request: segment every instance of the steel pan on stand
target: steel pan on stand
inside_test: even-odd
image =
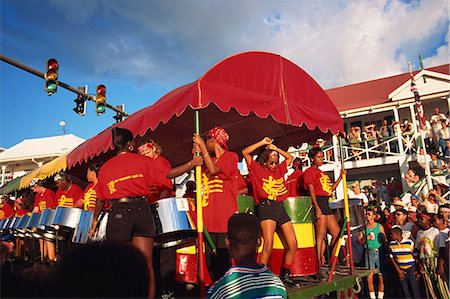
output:
[[[18,235],[19,237],[24,238],[26,235],[26,229],[28,224],[30,220],[30,216],[26,214],[23,214],[21,218],[18,225],[17,229]]]
[[[26,227],[27,235],[28,236],[35,238],[41,238],[41,235],[37,232],[41,229],[43,229],[44,228],[39,225],[42,215],[43,214],[39,213],[36,212],[31,215],[28,223]]]
[[[42,215],[40,219],[38,230],[40,230],[40,233],[43,238],[47,240],[52,240],[56,239],[56,227],[53,226],[53,221],[55,217],[56,213],[56,209],[45,209],[42,213]]]
[[[93,214],[95,214],[91,211],[81,211],[79,220],[74,232],[72,240],[72,242],[77,243],[86,244],[89,236],[89,231],[92,225],[93,221]]]
[[[57,207],[55,216],[53,220],[52,225],[56,228],[58,236],[58,240],[70,240],[72,236],[74,231],[78,224],[82,210],[77,208],[73,208],[63,207],[59,206],[61,207]]]
[[[164,247],[169,247],[179,245],[191,239],[196,237],[196,232],[193,228],[188,216],[188,212],[191,210],[187,198],[181,198],[171,197],[158,200],[150,205],[150,208],[154,218],[157,235],[155,239],[155,244]]]
[[[349,199],[350,224],[352,232],[362,230],[364,226],[366,221],[364,215],[364,208],[362,204],[362,200],[358,199]],[[344,200],[331,202],[328,204],[333,211],[334,209],[334,213],[340,227],[342,227],[343,223],[344,215]],[[347,233],[345,230],[345,234]]]

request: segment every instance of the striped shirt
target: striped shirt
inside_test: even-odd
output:
[[[223,277],[219,280],[209,289],[206,297],[212,299],[221,298],[287,298],[286,289],[279,277],[270,272],[266,266],[258,269],[251,268],[240,266],[233,266],[227,271]]]
[[[403,238],[401,242],[395,241],[391,241],[389,244],[390,253],[390,257],[394,259],[399,266],[399,268],[404,270],[409,268],[415,264],[415,259],[413,258],[414,244],[413,240]]]

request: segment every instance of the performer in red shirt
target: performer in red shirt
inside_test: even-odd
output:
[[[160,199],[174,196],[173,185],[172,180],[180,175],[193,169],[194,167],[203,163],[202,157],[194,155],[191,161],[176,167],[172,168],[169,162],[166,158],[161,155],[162,151],[161,146],[157,144],[154,140],[150,139],[151,140],[142,140],[138,147],[138,153],[146,156],[153,159],[157,166],[167,172],[167,177],[164,186],[168,186],[163,189],[160,188],[160,186],[150,186],[150,195],[147,199],[150,204]]]
[[[33,212],[42,213],[45,209],[50,208],[55,208],[57,205],[55,194],[53,191],[43,186],[43,182],[36,179],[34,179],[30,184],[31,191],[36,192],[35,196]],[[56,258],[56,252],[55,243],[51,241],[45,240],[39,240],[41,256],[41,262],[45,262],[46,257],[50,263],[54,263]]]
[[[98,181],[97,175],[101,166],[101,164],[99,163],[96,163],[92,164],[88,167],[86,176],[89,183],[86,187],[84,191],[84,197],[82,201],[82,206],[85,211],[94,211],[97,199],[97,193],[96,188]],[[81,204],[79,201],[74,205],[78,208]]]
[[[9,195],[5,195],[2,197],[3,205],[1,212],[2,212],[1,215],[2,215],[1,219],[5,218],[9,218],[14,217],[15,214],[14,205],[13,201],[10,199]]]
[[[281,279],[286,283],[291,283],[290,276],[290,269],[294,260],[296,250],[298,246],[293,225],[284,208],[283,202],[288,196],[288,192],[285,186],[284,176],[287,172],[287,166],[293,161],[293,156],[272,144],[273,140],[266,136],[264,139],[245,148],[242,152],[248,167],[252,183],[255,200],[258,204],[257,211],[264,240],[263,250],[260,257],[260,263],[267,265],[273,246],[274,234],[276,229],[280,227],[286,240],[287,246],[285,250],[284,262],[280,274]],[[258,157],[256,161],[253,160],[252,153],[262,147],[267,147]],[[280,153],[286,159],[279,164],[279,157]]]
[[[217,280],[223,276],[230,266],[230,260],[228,251],[225,242],[228,220],[232,215],[238,211],[237,204],[239,170],[238,169],[238,154],[228,151],[227,143],[229,139],[228,133],[222,127],[216,127],[208,131],[206,138],[206,143],[201,136],[194,134],[193,141],[198,146],[197,151],[202,153],[204,164],[202,170],[202,199],[204,222],[206,228],[210,234],[217,249],[217,256],[213,255],[208,245],[206,247],[207,261],[213,280]]]
[[[35,196],[33,212],[37,212],[41,213],[42,212],[47,208],[54,208],[58,205],[57,204],[55,193],[51,190],[43,186],[42,181],[37,180],[33,180],[30,184],[30,187],[31,191],[36,192]]]
[[[319,266],[322,266],[324,262],[323,256],[325,248],[324,244],[324,239],[328,230],[332,236],[330,246],[333,250],[330,252],[334,252],[334,246],[338,237],[340,232],[340,228],[334,215],[329,206],[329,201],[333,194],[331,193],[335,190],[342,178],[342,173],[333,185],[327,174],[321,171],[319,168],[323,163],[324,152],[319,147],[315,147],[309,151],[308,155],[311,160],[311,167],[306,170],[304,174],[304,186],[311,197],[312,204],[314,208],[316,219],[314,224],[316,237]]]
[[[294,172],[289,175],[285,182],[286,189],[288,190],[288,197],[293,197],[305,195],[307,194],[306,189],[305,191],[303,184],[304,186],[303,176],[304,172],[302,170],[302,163],[300,158],[295,158],[292,164],[292,168],[294,169]]]
[[[56,197],[58,206],[72,208],[72,207],[81,208],[83,207],[84,192],[81,187],[73,183],[71,178],[69,174],[62,172],[53,177],[55,182],[58,188],[56,192]],[[75,206],[76,202],[78,204]]]
[[[110,200],[112,204],[112,209],[109,216],[106,236],[107,240],[122,242],[130,242],[144,254],[150,274],[149,287],[149,297],[153,299],[155,291],[155,280],[152,257],[154,237],[156,233],[154,219],[146,199],[150,195],[149,186],[157,186],[161,188],[166,188],[167,170],[159,168],[153,159],[134,153],[135,145],[132,134],[129,130],[115,127],[112,131],[112,139],[117,155],[106,162],[99,171],[97,189],[99,199],[95,207],[94,219],[97,219],[105,200]],[[93,228],[98,225],[94,223]]]

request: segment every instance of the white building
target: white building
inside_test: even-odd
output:
[[[50,161],[57,157],[61,156],[73,149],[85,141],[85,140],[72,134],[68,134],[64,135],[31,139],[26,139],[10,148],[0,153],[0,157],[1,175],[0,186],[9,181],[17,177],[24,175]]]

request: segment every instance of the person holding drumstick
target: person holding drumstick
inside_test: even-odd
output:
[[[147,199],[150,204],[159,199],[170,197],[174,195],[173,189],[173,185],[171,180],[181,175],[182,174],[191,170],[198,165],[202,165],[203,161],[202,156],[193,155],[192,160],[179,166],[172,168],[169,162],[166,158],[161,155],[162,151],[161,146],[151,139],[147,140],[142,140],[138,147],[138,153],[146,156],[153,159],[159,166],[157,166],[167,171],[167,181],[165,185],[170,187],[162,190],[157,188],[159,186],[150,186],[151,190],[150,189],[151,194],[149,198]]]
[[[280,278],[285,283],[294,284],[290,277],[290,270],[293,263],[298,245],[293,225],[284,207],[283,202],[289,195],[285,185],[284,176],[288,171],[287,167],[292,163],[293,156],[273,144],[273,139],[266,137],[258,142],[245,148],[242,153],[248,166],[254,192],[254,196],[255,200],[258,204],[257,209],[264,241],[263,250],[260,257],[260,263],[267,265],[273,248],[274,234],[277,228],[281,228],[287,244],[283,264],[280,273]],[[251,154],[256,150],[262,147],[266,148],[258,157],[256,161],[254,161]],[[280,153],[285,159],[282,163],[279,162]]]
[[[323,164],[324,152],[318,147],[314,147],[309,151],[308,155],[311,161],[311,166],[304,172],[304,186],[311,198],[315,213],[316,219],[315,224],[315,228],[319,266],[323,266],[324,261],[323,257],[325,249],[325,245],[324,240],[328,230],[332,236],[330,246],[333,250],[340,233],[340,228],[336,219],[332,211],[329,206],[329,200],[342,178],[342,174],[347,172],[343,171],[334,184],[332,184],[330,179],[326,173],[322,172],[319,168]]]
[[[34,202],[33,213],[41,213],[48,208],[53,209],[57,207],[57,202],[55,193],[51,190],[43,186],[43,182],[37,179],[33,179],[30,183],[30,188],[35,194],[35,198]],[[47,240],[41,240],[40,238],[39,242],[41,257],[41,262],[45,262],[45,258],[49,258],[48,259],[50,263],[54,263],[56,256],[56,252],[55,243],[51,241]]]
[[[141,251],[145,257],[150,274],[149,285],[149,298],[153,298],[155,293],[155,280],[152,257],[155,232],[155,226],[154,219],[146,200],[149,195],[149,185],[163,186],[166,182],[167,171],[158,167],[154,160],[135,153],[135,142],[132,134],[129,130],[115,127],[112,131],[112,141],[117,155],[109,160],[101,167],[98,177],[98,202],[111,201],[112,207],[108,220],[106,237],[108,241],[129,242]],[[101,210],[102,204],[99,204],[100,210],[96,205],[96,213]]]
[[[230,266],[230,258],[225,239],[227,235],[227,228],[228,220],[232,215],[238,211],[237,203],[239,170],[238,169],[238,155],[228,150],[229,135],[222,127],[215,127],[207,132],[206,143],[201,136],[194,134],[193,140],[197,147],[194,151],[201,152],[204,161],[204,165],[202,169],[202,184],[203,190],[197,190],[198,193],[202,191],[202,202],[204,209],[204,224],[211,236],[217,248],[217,255],[213,255],[209,246],[206,246],[207,261],[214,282],[223,276]]]

